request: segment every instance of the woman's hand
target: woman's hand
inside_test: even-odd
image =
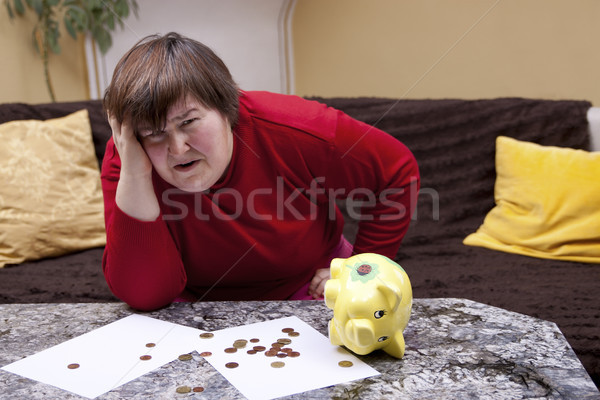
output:
[[[121,161],[121,170],[115,198],[117,206],[128,215],[141,221],[153,221],[159,216],[160,212],[158,201],[154,192],[152,180],[152,164],[141,144],[136,138],[132,125],[127,121],[120,123],[112,116],[108,115],[109,122],[113,135],[113,139]]]
[[[309,286],[308,293],[311,296],[316,299],[323,297],[325,284],[330,278],[330,268],[323,268],[317,270]]]
[[[130,176],[143,177],[151,175],[152,165],[142,146],[136,137],[132,126],[128,120],[119,123],[115,117],[111,117],[109,113],[108,118],[112,131],[113,139],[121,160],[121,178],[124,174]]]

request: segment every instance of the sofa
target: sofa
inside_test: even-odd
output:
[[[466,245],[465,238],[479,231],[496,205],[495,199],[497,179],[496,171],[498,138],[514,138],[521,142],[556,148],[590,150],[589,101],[510,98],[474,100],[419,100],[372,98],[312,98],[346,112],[355,118],[377,126],[405,143],[413,152],[419,164],[422,182],[416,211],[407,234],[395,259],[408,272],[415,297],[446,297],[465,298],[556,323],[596,384],[600,386],[600,302],[596,299],[600,290],[600,265],[592,259],[580,261],[511,252],[479,245]],[[0,268],[0,303],[74,302],[118,302],[106,285],[100,269],[103,249],[101,245]],[[89,101],[32,105],[17,103],[0,105],[0,124],[15,120],[43,120],[65,116],[81,109],[88,109],[96,161],[100,166],[106,142],[112,136],[99,101]],[[345,219],[345,235],[351,240],[355,236],[358,222],[354,213],[347,212],[348,203],[340,203]],[[561,183],[548,177],[550,189]],[[592,181],[580,188],[598,186],[598,180]],[[577,189],[570,194],[575,198],[582,196]],[[598,245],[600,228],[596,228],[598,234],[592,244]]]

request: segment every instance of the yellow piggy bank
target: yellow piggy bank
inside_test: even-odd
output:
[[[412,307],[412,289],[408,276],[402,267],[387,257],[371,253],[364,253],[345,259],[337,258],[332,260],[330,269],[332,278],[326,282],[324,296],[327,307],[333,310],[334,316],[329,322],[329,336],[332,344],[344,346],[357,354],[364,355],[379,349],[397,358],[403,358],[405,347],[403,332],[409,320]]]

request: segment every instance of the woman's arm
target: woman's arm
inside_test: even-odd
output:
[[[360,211],[359,227],[354,246],[354,253],[374,252],[393,259],[408,228],[417,201],[420,179],[417,163],[413,155],[405,145],[390,135],[374,127],[353,119],[342,112],[338,112],[338,123],[336,131],[335,144],[336,153],[330,164],[329,176],[335,188],[343,188],[347,200],[361,200],[363,205]]]
[[[103,270],[107,283],[116,296],[134,308],[142,310],[151,310],[167,305],[184,290],[186,282],[186,275],[180,255],[165,223],[160,217],[160,210],[152,182],[152,169],[149,159],[129,129],[127,140],[122,136],[126,132],[112,120],[113,140],[109,141],[103,162],[102,173],[102,181],[105,209],[105,222],[107,233],[107,242],[103,259]],[[119,142],[121,153],[118,153],[114,141]]]

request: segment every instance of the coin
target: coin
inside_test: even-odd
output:
[[[285,366],[285,363],[280,361],[274,361],[276,362],[272,362],[271,365],[274,368],[281,368]]]
[[[254,346],[253,349],[258,352],[261,352],[266,350],[266,347],[262,346]]]
[[[287,353],[281,352],[282,353],[278,353],[277,356],[279,358],[283,358],[287,357]]]
[[[276,356],[278,352],[275,350],[270,350],[263,353],[268,357],[272,357]]]
[[[212,354],[212,352],[206,351],[201,353],[200,352],[200,356],[205,357],[211,356]]]
[[[194,392],[203,392],[204,390],[205,389],[201,386],[196,386],[198,387],[195,387],[191,390]]]
[[[152,357],[149,355],[142,355],[141,357],[140,355],[140,360],[146,361],[151,359]]]
[[[233,353],[237,352],[237,349],[233,347],[229,347],[231,348],[226,348],[224,351],[227,353]]]
[[[277,339],[277,342],[285,345],[289,344],[293,341],[291,339],[287,338],[279,338],[281,339]]]
[[[194,357],[190,354],[183,354],[179,356],[178,359],[182,361],[187,361],[192,359]]]
[[[341,367],[343,367],[345,368],[354,366],[352,365],[354,364],[350,361],[345,360],[341,361],[337,364]]]
[[[253,349],[249,349],[248,351],[247,349],[247,354],[256,354],[257,352],[257,351]]]
[[[251,341],[249,342],[254,343],[258,343],[260,340],[257,338],[253,338],[249,340]]]
[[[284,328],[283,327],[282,332],[287,333],[293,332],[295,330],[292,328]]]
[[[283,347],[284,345],[284,344],[276,342],[271,344],[272,348],[276,348],[278,349]]]
[[[293,351],[287,354],[289,355],[287,356],[292,357],[299,357],[300,355],[300,353],[296,351]]]
[[[300,336],[300,333],[296,331],[292,332],[290,332],[289,331],[288,336],[292,337],[296,337]]]
[[[68,369],[76,369],[80,367],[80,365],[76,363],[72,363],[67,366]]]
[[[236,368],[240,365],[236,362],[230,362],[225,364],[226,367],[231,369]]]
[[[176,388],[176,392],[179,393],[184,394],[182,393],[187,393],[191,392],[192,389],[188,386],[181,386]]]
[[[247,340],[239,339],[235,341],[234,340],[233,347],[240,349],[245,347],[247,343]]]
[[[199,334],[200,338],[207,339],[205,338],[210,338],[214,337],[214,334],[209,332],[204,332],[204,333]]]
[[[147,348],[151,348],[156,346],[156,344],[154,343],[148,343],[145,345]]]

